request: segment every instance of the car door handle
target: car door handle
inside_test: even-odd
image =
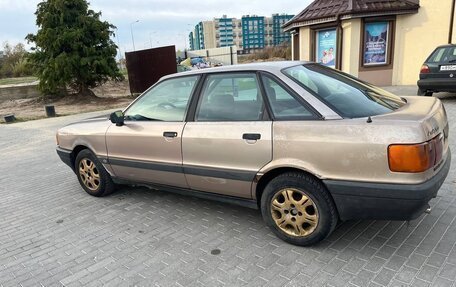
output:
[[[176,132],[165,132],[164,131],[163,136],[169,138],[174,138],[178,136],[178,133]]]
[[[247,133],[243,134],[243,139],[246,140],[257,140],[261,139],[261,134],[253,133]]]

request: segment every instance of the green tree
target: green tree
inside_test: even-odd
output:
[[[65,94],[68,86],[79,94],[88,95],[94,94],[89,90],[111,79],[116,80],[123,79],[115,60],[117,47],[111,39],[114,33],[115,26],[105,21],[100,20],[101,12],[95,12],[89,9],[89,3],[85,0],[47,0],[39,3],[35,14],[38,30],[36,34],[30,34],[25,38],[30,42],[35,43],[36,47],[31,48],[36,52],[30,54],[30,59],[36,73],[40,80],[39,87],[43,94]]]
[[[25,49],[22,43],[13,46],[6,41],[3,45],[3,54],[0,58],[0,78],[9,77],[15,77],[28,76],[32,75],[32,71],[27,61],[28,53]]]

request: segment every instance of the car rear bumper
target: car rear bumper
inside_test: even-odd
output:
[[[328,180],[324,181],[334,200],[341,220],[360,219],[395,220],[410,220],[419,217],[429,206],[429,201],[436,196],[438,191],[446,178],[450,168],[451,158],[450,150],[448,150],[447,157],[437,174],[426,182],[419,184],[393,184],[375,183],[355,182]]]
[[[70,150],[68,150],[58,147],[57,146],[56,151],[61,160],[73,170],[74,170],[74,167],[72,161],[71,155],[72,151]]]
[[[456,92],[456,78],[440,79],[432,78],[428,78],[430,79],[424,79],[418,80],[417,84],[420,89],[423,90],[439,92]]]

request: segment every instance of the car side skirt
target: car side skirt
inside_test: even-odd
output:
[[[180,188],[143,182],[135,182],[120,178],[114,176],[113,178],[114,183],[135,186],[141,186],[146,187],[150,189],[164,191],[186,196],[190,196],[208,200],[221,202],[253,209],[258,209],[258,205],[256,200],[229,196],[224,195],[205,192],[196,190]]]

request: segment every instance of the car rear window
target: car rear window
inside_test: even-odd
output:
[[[317,64],[306,64],[288,68],[283,70],[284,73],[302,86],[307,90],[320,99],[340,115],[345,118],[359,118],[389,113],[403,106],[406,102],[399,97],[349,75],[327,67]]]
[[[443,56],[448,48],[437,48],[429,58],[427,61],[427,62],[432,63],[437,63],[441,61],[443,57]]]

